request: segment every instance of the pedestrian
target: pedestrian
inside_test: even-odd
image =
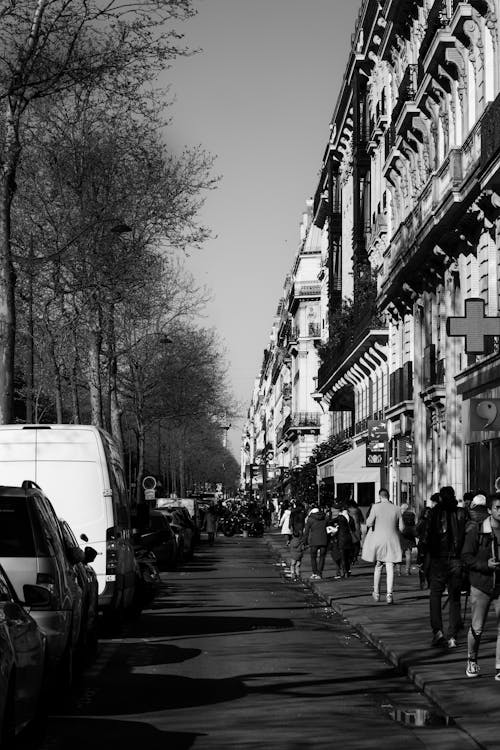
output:
[[[311,580],[318,580],[322,578],[328,539],[326,528],[327,523],[325,513],[315,506],[313,506],[306,521],[304,531],[304,538],[306,543],[310,550],[312,574],[310,575]]]
[[[500,558],[499,554],[500,538],[500,497],[496,494],[489,499],[491,513],[481,523],[471,522],[467,525],[465,540],[462,552],[462,559],[468,570],[470,582],[471,622],[467,637],[468,653],[465,672],[467,677],[474,678],[479,676],[478,655],[481,638],[490,606],[493,602],[495,612],[497,633],[496,647],[495,680],[500,682]]]
[[[469,523],[477,523],[480,527],[484,520],[489,517],[489,511],[487,505],[487,499],[485,494],[479,493],[474,495],[470,503],[467,518],[467,522],[466,531]]]
[[[403,528],[401,534],[401,544],[403,557],[405,564],[405,572],[407,576],[411,575],[411,559],[412,551],[416,543],[416,517],[415,512],[408,503],[403,503],[400,508],[403,524]]]
[[[301,563],[306,545],[304,540],[303,533],[298,531],[294,531],[290,545],[290,574],[293,580],[297,581],[300,577],[300,573]]]
[[[402,519],[399,509],[394,506],[390,500],[388,491],[382,487],[379,492],[379,501],[372,505],[366,521],[368,530],[364,542],[362,552],[362,559],[368,562],[374,562],[373,589],[372,596],[375,601],[380,601],[380,583],[383,565],[386,569],[386,603],[393,604],[394,565],[401,562],[402,555],[399,532],[402,531]]]
[[[361,549],[362,529],[364,522],[363,514],[356,501],[351,498],[347,504],[347,510],[351,519],[352,519],[354,526],[351,526],[353,545],[351,555],[351,564],[355,564],[359,557]]]
[[[302,536],[304,529],[306,516],[304,506],[300,501],[294,503],[290,516],[290,526],[294,534],[297,530]]]
[[[290,526],[290,519],[291,511],[290,507],[286,504],[283,505],[282,514],[279,523],[281,534],[287,536],[287,541],[286,543],[288,547],[291,541],[292,535],[292,530]]]
[[[329,548],[332,559],[336,567],[335,579],[346,579],[350,574],[350,570],[354,546],[354,541],[353,536],[355,527],[347,509],[343,507],[335,518],[328,523],[327,530],[329,537]]]
[[[429,588],[429,579],[430,557],[427,551],[424,541],[424,535],[428,517],[432,509],[438,503],[440,498],[439,493],[433,493],[430,498],[426,501],[425,505],[421,512],[419,519],[416,525],[417,547],[417,563],[419,574],[420,589]]]
[[[215,537],[217,529],[217,516],[214,502],[213,504],[212,502],[206,511],[203,524],[203,530],[207,531],[209,545],[212,546],[214,545]]]
[[[465,516],[463,509],[459,509],[453,488],[449,485],[440,489],[438,502],[430,511],[421,529],[421,543],[428,560],[428,572],[430,587],[430,620],[432,631],[431,646],[456,648],[458,632],[462,626],[461,613],[461,597],[463,570],[461,555],[465,534]],[[445,638],[443,631],[442,597],[446,587],[448,592],[449,614],[447,637]]]

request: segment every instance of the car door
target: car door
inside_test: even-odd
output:
[[[16,598],[2,568],[0,566],[0,605],[1,615],[7,627],[15,655],[16,669],[15,685],[16,689],[16,724],[21,725],[30,720],[35,714],[43,677],[44,663],[44,644],[43,637],[36,623]]]

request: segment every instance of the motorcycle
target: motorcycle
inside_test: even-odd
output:
[[[149,604],[153,599],[161,584],[161,578],[156,557],[153,552],[141,546],[134,546],[136,565],[136,583],[134,599],[135,599],[135,608],[139,611]]]

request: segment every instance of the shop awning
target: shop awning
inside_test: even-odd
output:
[[[342,484],[346,483],[351,484],[372,482],[376,483],[380,482],[380,467],[366,467],[366,446],[363,444],[332,458],[328,461],[318,466],[318,474],[320,479],[333,476],[336,484]]]

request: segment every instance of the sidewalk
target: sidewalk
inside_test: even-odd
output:
[[[308,550],[302,562],[302,579],[406,675],[449,717],[483,747],[489,750],[500,750],[500,725],[498,721],[500,706],[500,683],[494,681],[496,636],[491,612],[486,626],[479,657],[481,677],[474,679],[465,678],[466,644],[466,630],[460,634],[458,648],[447,651],[429,647],[432,635],[429,623],[428,591],[420,591],[417,571],[414,567],[411,576],[395,576],[394,605],[387,605],[385,601],[385,569],[382,577],[381,600],[378,604],[372,600],[373,565],[362,562],[355,565],[349,578],[344,580],[334,580],[334,564],[328,555],[321,581],[308,581],[311,571]],[[278,561],[286,561],[287,567],[282,567],[283,575],[289,564],[285,537],[273,528],[264,537]],[[470,607],[466,615],[466,628],[470,620]],[[445,608],[444,623],[446,629],[448,612]]]

